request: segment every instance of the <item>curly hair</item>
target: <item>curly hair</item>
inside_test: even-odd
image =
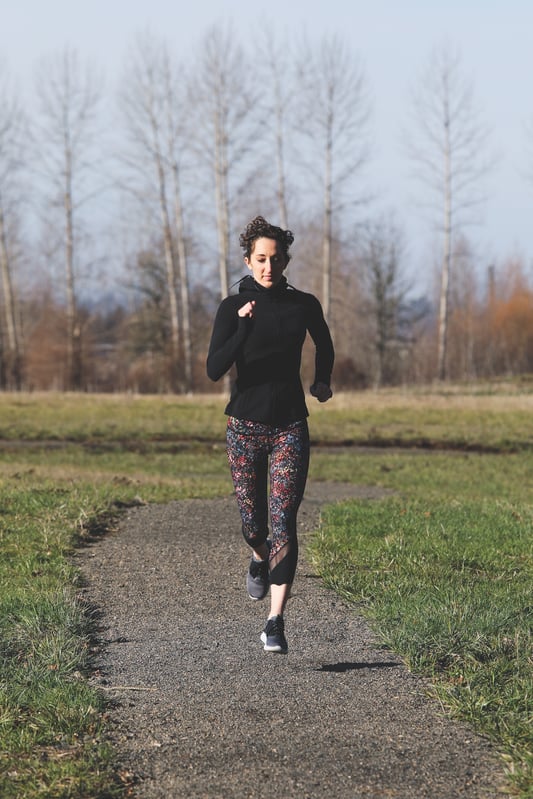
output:
[[[260,238],[267,238],[275,240],[278,243],[282,253],[286,256],[288,261],[291,257],[288,250],[294,240],[294,236],[292,232],[273,225],[268,222],[261,216],[257,216],[249,223],[244,231],[240,234],[239,243],[244,252],[244,257],[250,258],[256,240]]]

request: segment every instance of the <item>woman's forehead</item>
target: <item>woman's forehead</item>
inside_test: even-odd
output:
[[[255,254],[262,253],[268,255],[274,254],[278,252],[278,243],[275,239],[262,237],[255,240],[253,250]]]

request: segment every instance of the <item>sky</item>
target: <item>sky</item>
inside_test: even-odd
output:
[[[487,199],[479,223],[464,231],[473,244],[480,263],[497,265],[510,256],[521,256],[529,268],[533,262],[533,179],[527,179],[528,167],[533,174],[533,132],[528,141],[527,126],[533,131],[533,46],[533,0],[319,0],[190,0],[46,0],[0,0],[0,56],[23,91],[32,79],[37,59],[70,46],[104,70],[108,86],[118,80],[126,52],[137,34],[147,29],[169,41],[185,58],[195,50],[210,24],[229,21],[242,40],[250,43],[250,58],[254,57],[254,42],[265,44],[287,34],[319,39],[323,34],[338,34],[357,52],[366,75],[373,106],[372,124],[373,138],[372,158],[367,166],[367,178],[383,210],[393,209],[407,233],[409,256],[415,266],[426,261],[436,236],[427,220],[422,220],[416,202],[421,199],[421,188],[413,181],[402,144],[402,134],[409,129],[408,110],[410,94],[433,50],[447,40],[460,50],[463,72],[472,83],[480,118],[491,131],[491,147],[499,159],[484,184]]]

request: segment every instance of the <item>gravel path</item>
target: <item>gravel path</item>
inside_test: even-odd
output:
[[[285,613],[289,655],[265,654],[259,640],[269,602],[254,603],[247,598],[243,584],[248,562],[234,497],[212,500],[190,500],[129,510],[117,529],[77,553],[77,561],[87,580],[86,596],[102,611],[102,649],[95,681],[115,699],[112,711],[112,743],[118,752],[120,769],[135,774],[135,796],[141,799],[223,798],[232,799],[282,797],[345,799],[388,797],[446,799],[496,796],[503,779],[501,764],[487,743],[464,726],[444,718],[437,704],[427,698],[424,682],[412,676],[392,654],[380,648],[363,619],[321,584],[304,560],[300,560],[294,594]],[[321,504],[352,496],[377,497],[375,490],[348,485],[310,483],[299,517],[300,538],[317,526]]]

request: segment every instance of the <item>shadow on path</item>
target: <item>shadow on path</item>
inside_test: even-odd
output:
[[[400,667],[401,664],[397,662],[372,662],[368,663],[362,662],[338,662],[340,663],[325,664],[321,665],[316,671],[343,673],[349,671],[356,671],[366,669],[375,669],[396,668]]]

